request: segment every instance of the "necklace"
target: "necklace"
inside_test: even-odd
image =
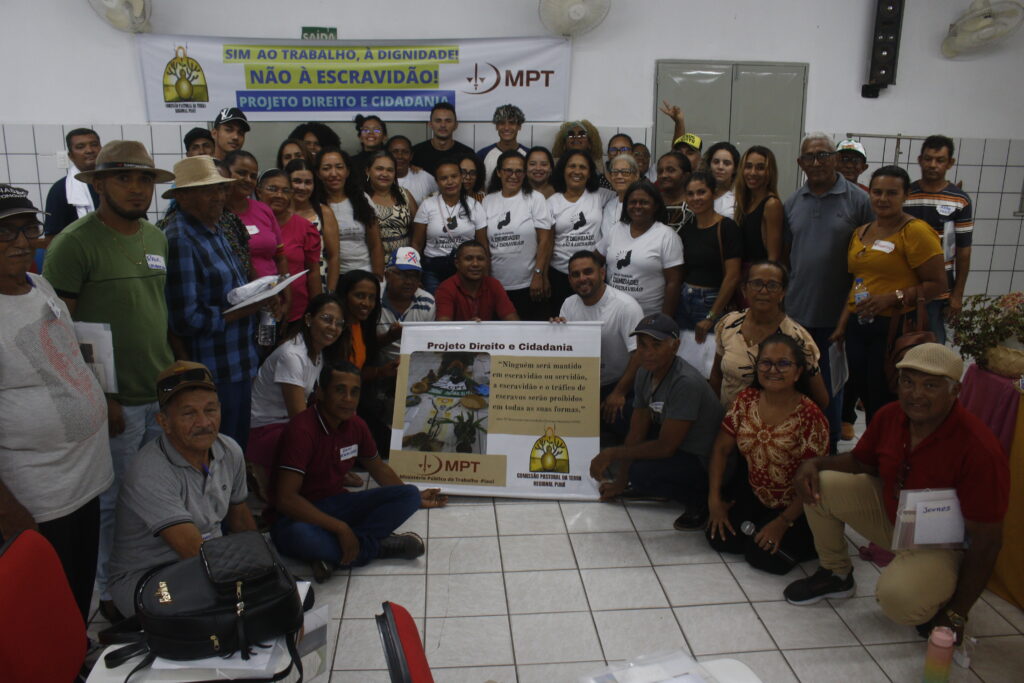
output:
[[[457,214],[460,204],[457,202],[451,209],[447,206],[447,202],[442,200],[439,194],[438,199],[439,204],[444,208],[447,218],[443,231],[448,232],[456,229],[458,223],[457,218]]]
[[[142,256],[139,260],[135,260],[127,254],[117,235],[111,235],[111,237],[118,249],[128,261],[136,265],[142,265],[146,257],[146,250],[144,240],[144,233],[140,225],[138,233]]]

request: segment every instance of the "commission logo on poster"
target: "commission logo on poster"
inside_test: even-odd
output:
[[[569,41],[561,38],[523,38],[367,44],[340,42],[276,41],[157,35],[137,35],[149,117],[153,121],[204,121],[211,118],[208,111],[237,106],[252,120],[346,120],[358,112],[377,112],[392,120],[421,120],[439,101],[453,103],[463,120],[489,120],[496,107],[511,101],[526,111],[532,121],[563,121],[566,113],[571,58]]]

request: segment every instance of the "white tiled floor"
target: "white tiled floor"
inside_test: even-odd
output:
[[[415,561],[379,561],[360,569],[337,572],[328,583],[315,586],[318,603],[331,605],[330,646],[335,648],[330,683],[389,681],[373,616],[385,599],[404,605],[415,618],[437,683],[513,683],[574,681],[608,663],[648,653],[681,649],[700,659],[735,658],[747,664],[765,683],[851,681],[919,682],[926,645],[911,628],[895,625],[882,616],[872,596],[879,571],[871,564],[854,557],[857,598],[793,607],[781,599],[783,586],[817,567],[808,562],[781,578],[752,569],[737,556],[723,556],[709,549],[702,533],[674,531],[671,524],[680,511],[668,504],[570,503],[455,497],[447,509],[418,512],[402,529],[418,531],[427,541],[429,553]],[[978,639],[970,670],[955,668],[953,681],[1018,682],[1024,679],[1024,612],[987,591],[971,613],[969,633]],[[851,535],[851,553],[864,540]],[[93,631],[103,627],[101,620],[94,620]]]

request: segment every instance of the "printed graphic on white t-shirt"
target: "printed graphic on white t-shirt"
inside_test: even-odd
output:
[[[569,258],[576,252],[582,250],[592,250],[601,238],[602,232],[604,198],[599,192],[584,192],[576,202],[570,202],[560,193],[554,194],[547,200],[554,224],[554,245],[551,266],[560,272],[567,273]]]
[[[536,263],[537,229],[550,229],[552,221],[543,195],[537,192],[526,195],[520,193],[511,197],[505,197],[499,192],[487,195],[482,203],[487,215],[488,239],[491,256],[492,275],[501,282],[507,290],[516,290],[529,287]]]

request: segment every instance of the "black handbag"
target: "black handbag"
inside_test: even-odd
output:
[[[298,669],[301,683],[302,667],[295,645],[296,637],[303,625],[303,608],[294,579],[282,564],[276,552],[262,534],[252,531],[215,538],[203,543],[198,556],[167,564],[150,571],[137,584],[134,599],[137,618],[142,630],[141,643],[109,653],[104,660],[112,668],[145,651],[147,657],[127,676],[126,681],[157,657],[175,660],[192,660],[217,656],[228,657],[239,651],[243,659],[249,659],[253,647],[264,647],[276,637],[284,635],[292,661],[288,668],[271,678],[243,679],[249,681],[276,681],[288,675],[293,665]]]

